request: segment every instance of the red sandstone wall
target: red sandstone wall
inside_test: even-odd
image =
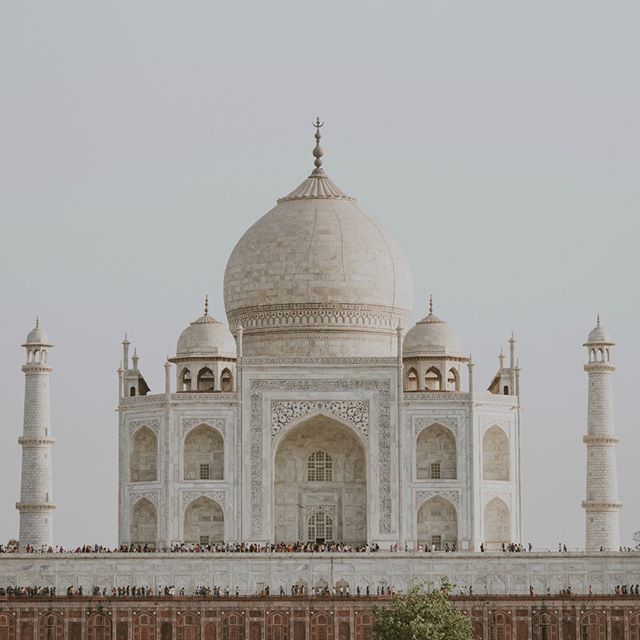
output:
[[[367,640],[373,619],[372,607],[388,602],[388,598],[311,598],[307,597],[231,598],[206,599],[183,597],[167,598],[37,597],[0,597],[0,640],[343,640]],[[470,616],[476,638],[480,640],[640,640],[640,596],[587,598],[583,596],[551,597],[454,597],[455,605]]]

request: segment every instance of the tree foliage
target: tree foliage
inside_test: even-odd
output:
[[[388,606],[374,608],[373,640],[473,640],[471,625],[468,618],[454,607],[449,600],[450,585],[444,583],[441,589],[426,593],[421,585],[415,584],[407,593],[396,595]]]

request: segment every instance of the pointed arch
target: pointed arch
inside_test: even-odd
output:
[[[557,616],[547,611],[535,613],[532,619],[532,640],[559,640],[559,624]]]
[[[502,499],[495,497],[486,505],[484,512],[484,518],[485,546],[489,549],[499,549],[503,543],[507,544],[511,542],[511,514],[509,508]]]
[[[408,391],[419,391],[418,372],[413,366],[408,372],[407,376],[406,389]]]
[[[490,629],[490,637],[499,640],[513,640],[513,627],[514,627],[511,615],[504,611],[496,611],[490,615],[489,625]]]
[[[607,620],[604,614],[594,611],[588,611],[582,615],[581,622],[580,637],[586,640],[607,640]]]
[[[102,613],[96,613],[89,616],[87,620],[87,625],[86,636],[87,640],[111,640],[112,636],[112,622],[110,617]]]
[[[201,496],[189,504],[185,510],[184,515],[184,542],[191,544],[214,544],[224,542],[224,514],[220,504],[205,496]]]
[[[200,620],[198,616],[192,613],[183,613],[185,614],[179,615],[176,624],[176,634],[177,640],[200,640]]]
[[[197,391],[206,392],[210,392],[214,391],[215,387],[215,377],[212,370],[208,367],[204,367],[199,370],[197,377]]]
[[[458,517],[456,507],[450,502],[439,496],[434,496],[421,505],[417,514],[417,531],[418,543],[426,548],[433,547],[437,550],[442,550],[447,545],[451,546],[457,545],[458,529]]]
[[[433,366],[426,371],[425,376],[424,383],[426,391],[440,391],[443,389],[442,380],[442,375],[440,371],[437,367]]]
[[[483,456],[483,480],[491,480],[508,481],[510,477],[510,448],[509,437],[501,427],[495,425],[487,430],[483,438],[482,452]]]
[[[191,373],[189,369],[185,367],[181,372],[179,377],[180,385],[180,390],[184,392],[185,391],[191,391],[192,387],[192,378]]]
[[[448,373],[447,386],[447,390],[452,391],[460,391],[460,375],[458,369],[455,367],[451,367]]]
[[[0,640],[15,640],[16,636],[16,622],[15,617],[7,613],[0,613]]]
[[[243,615],[232,611],[231,613],[225,614],[222,619],[221,626],[222,638],[226,639],[227,638],[237,640],[245,640],[245,620]]]
[[[312,615],[309,621],[309,637],[315,639],[330,640],[334,640],[334,631],[333,618],[329,613],[323,612],[319,612]]]
[[[142,612],[133,616],[132,625],[132,633],[131,640],[156,640],[156,624],[155,617],[150,613],[146,612]]]
[[[205,424],[201,424],[188,432],[184,440],[183,453],[184,480],[224,480],[224,441],[219,431]]]
[[[144,425],[135,431],[132,438],[132,448],[130,458],[130,482],[148,482],[157,481],[157,469],[158,445],[156,435],[148,426]]]
[[[266,640],[289,640],[290,636],[289,631],[289,616],[287,612],[283,611],[277,611],[267,614],[266,620]]]
[[[146,498],[142,498],[133,505],[131,516],[131,543],[137,545],[147,545],[155,547],[157,538],[157,511],[154,505]]]
[[[222,370],[220,377],[220,384],[222,392],[233,392],[233,376],[231,371],[228,367]]]
[[[457,479],[457,459],[456,440],[451,430],[437,423],[434,423],[419,433],[416,444],[416,474],[418,480],[433,479]]]
[[[59,614],[51,612],[46,612],[39,617],[38,624],[38,636],[39,640],[65,640],[65,631],[64,618]]]

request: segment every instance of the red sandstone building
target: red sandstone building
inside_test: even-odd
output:
[[[334,598],[294,597],[228,598],[156,597],[132,598],[76,597],[2,597],[0,601],[0,640],[333,640],[365,640],[369,638],[373,619],[372,608],[386,603],[390,598],[368,597]],[[479,640],[640,640],[640,596],[546,596],[533,598],[512,596],[453,597],[455,606],[471,617],[475,637]]]

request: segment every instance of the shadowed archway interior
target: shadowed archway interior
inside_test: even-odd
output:
[[[367,490],[365,452],[360,440],[350,429],[334,419],[318,414],[294,427],[278,444],[275,456],[274,475],[274,524],[276,541],[292,542],[301,541],[321,542],[331,540],[352,544],[361,544],[367,542]]]

